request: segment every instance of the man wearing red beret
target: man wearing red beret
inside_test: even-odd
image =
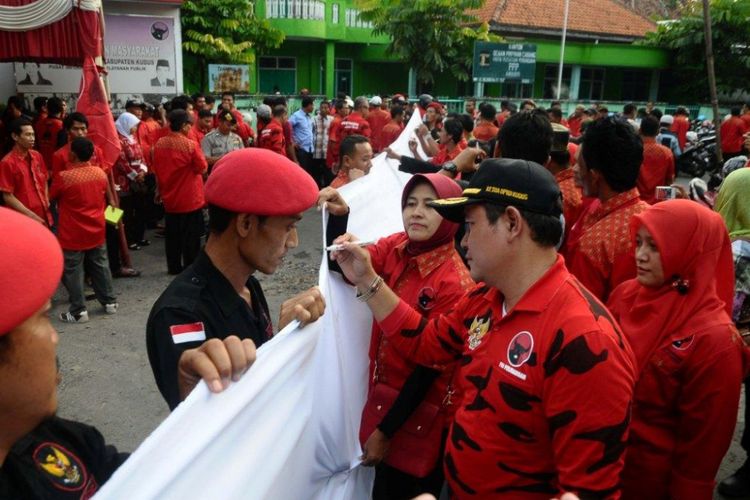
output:
[[[168,273],[175,275],[194,261],[200,249],[200,239],[203,232],[203,222],[202,209],[205,204],[203,189],[203,177],[208,167],[206,159],[199,145],[188,137],[192,128],[192,114],[180,109],[170,111],[169,118],[171,133],[157,141],[153,149],[153,169],[157,179],[158,187],[165,208],[165,245]]]
[[[63,265],[62,251],[53,234],[41,225],[11,210],[0,208],[0,233],[7,239],[0,247],[0,289],[6,294],[0,304],[0,498],[56,498],[91,498],[128,456],[107,445],[102,435],[94,427],[56,417],[57,401],[56,387],[60,378],[56,365],[56,348],[59,338],[49,319],[50,299],[58,285]],[[212,392],[218,392],[228,386],[228,379],[237,380],[255,360],[255,350],[252,342],[232,336],[222,341],[215,339],[183,353],[175,369],[182,400],[188,395],[200,379],[204,379]]]
[[[272,275],[283,260],[287,252],[298,245],[296,225],[305,211],[317,201],[318,191],[315,181],[300,167],[285,157],[261,148],[247,148],[228,153],[216,163],[204,189],[209,213],[209,235],[204,251],[169,286],[153,306],[147,324],[147,344],[149,359],[159,390],[172,410],[179,402],[180,396],[176,368],[180,356],[186,349],[198,347],[209,339],[222,339],[233,334],[242,339],[251,339],[258,347],[273,336],[273,327],[265,297],[258,281],[253,275],[256,271]],[[282,303],[278,325],[279,330],[295,319],[305,323],[313,322],[324,313],[325,305],[318,287],[314,287]]]

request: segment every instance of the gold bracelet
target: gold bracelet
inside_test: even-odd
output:
[[[357,300],[362,302],[366,302],[374,296],[379,290],[382,286],[384,282],[383,278],[378,275],[369,286],[366,291],[361,293],[357,292]]]

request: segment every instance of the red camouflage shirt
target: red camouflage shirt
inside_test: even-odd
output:
[[[177,132],[171,132],[168,136],[160,138],[153,147],[153,170],[157,179],[159,191],[167,213],[188,213],[202,208],[205,204],[202,175],[207,171],[207,162],[201,149],[196,142]]]
[[[525,294],[510,312],[503,314],[504,299],[497,289],[479,284],[458,301],[450,313],[428,321],[403,301],[380,324],[388,340],[415,362],[428,365],[462,359],[457,381],[463,396],[446,444],[444,467],[453,498],[548,500],[563,490],[618,499],[635,373],[632,351],[606,308],[568,272],[560,255],[553,266]]]
[[[555,174],[555,178],[562,194],[563,206],[563,213],[565,220],[565,226],[564,241],[567,242],[569,231],[579,218],[584,208],[581,188],[577,186],[574,179],[575,175],[573,168],[568,168]]]
[[[641,200],[637,187],[623,192],[604,202],[588,214],[582,222],[581,237],[577,242],[573,242],[567,253],[569,271],[600,300],[606,301],[611,291],[622,282],[636,277],[636,270],[634,252],[629,226],[631,217],[647,209],[649,205]]]
[[[51,228],[53,221],[49,210],[49,202],[47,188],[48,172],[40,153],[29,149],[27,157],[22,154],[18,147],[14,147],[0,162],[0,191],[12,194],[28,209],[47,222]]]

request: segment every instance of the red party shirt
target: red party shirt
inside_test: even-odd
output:
[[[671,131],[674,132],[678,139],[678,142],[681,150],[684,150],[686,142],[686,135],[690,128],[690,123],[689,118],[683,115],[679,115],[674,117],[673,123],[670,128]]]
[[[50,178],[53,179],[61,172],[69,168],[70,164],[70,151],[71,143],[69,142],[54,152],[52,163],[52,172]],[[103,165],[102,159],[104,158],[103,153],[99,147],[95,145],[93,154],[89,161],[92,165],[99,166],[105,173],[109,172],[110,168]]]
[[[158,122],[152,118],[140,122],[135,135],[141,147],[144,156],[144,160],[149,167],[151,164],[151,149],[154,143],[153,139],[156,135],[156,131],[161,128]]]
[[[743,135],[748,131],[745,123],[740,117],[732,116],[730,118],[722,123],[720,128],[721,142],[721,146],[722,152],[732,154],[741,152],[743,148],[744,139]]]
[[[656,186],[671,185],[675,175],[675,165],[674,156],[671,150],[667,147],[657,143],[653,137],[643,137],[643,162],[640,168],[637,185],[642,200],[650,204],[656,203]]]
[[[481,141],[489,141],[495,138],[499,130],[500,129],[492,124],[492,123],[484,121],[480,121],[473,130],[472,135],[473,133],[474,138]]]
[[[665,336],[643,364],[634,393],[633,413],[625,466],[622,477],[624,498],[635,500],[665,498],[696,500],[710,500],[713,496],[715,475],[731,442],[736,421],[742,380],[746,374],[743,359],[747,359],[747,349],[734,328],[727,325],[704,327],[696,325],[695,332],[686,337],[684,333]],[[619,288],[613,292],[610,302],[612,313],[617,320],[628,314],[618,296]],[[651,340],[631,338],[624,332],[633,344]]]
[[[287,144],[283,128],[277,119],[273,118],[263,129],[260,133],[258,140],[258,147],[268,149],[284,156],[287,156],[286,145]]]
[[[386,124],[390,122],[391,118],[390,113],[379,108],[370,110],[367,120],[371,130],[371,141],[374,152],[379,152],[384,148],[391,144],[383,144],[381,141],[382,132]]]
[[[439,145],[438,153],[430,160],[433,165],[442,165],[446,162],[454,160],[467,146],[467,142],[465,139],[461,139],[461,141],[449,152],[443,143]]]
[[[401,232],[379,240],[376,245],[368,247],[373,267],[399,297],[426,318],[431,319],[448,312],[453,306],[474,284],[466,267],[458,254],[452,241],[433,250],[414,256],[409,255],[406,248],[409,241],[406,233]],[[400,390],[417,365],[413,361],[408,361],[398,349],[384,338],[382,329],[374,321],[370,345],[370,388],[379,383],[383,383],[394,389]],[[443,371],[441,375],[433,384],[424,399],[440,407],[448,394],[448,388],[457,367],[456,363],[449,363],[449,366],[435,365],[430,367]],[[453,393],[449,415],[459,400],[459,396]]]
[[[347,117],[342,120],[339,135],[339,145],[347,136],[357,134],[369,138],[371,137],[371,130],[370,125],[366,119],[358,112],[352,112]]]
[[[339,158],[340,135],[341,125],[344,118],[336,113],[329,128],[329,141],[327,146],[326,165],[330,168],[338,164]]]
[[[196,142],[177,132],[172,132],[167,136],[159,139],[153,147],[153,164],[152,168],[156,176],[160,195],[167,213],[188,213],[202,208],[205,204],[202,175],[207,171],[208,166],[204,154]]]
[[[635,255],[629,227],[631,216],[648,209],[649,205],[641,200],[637,187],[621,193],[602,203],[584,218],[580,237],[567,251],[569,271],[599,299],[606,301],[611,291],[623,281],[636,277]]]
[[[36,148],[41,154],[44,159],[45,166],[49,169],[53,164],[53,155],[58,148],[57,146],[59,133],[63,130],[63,121],[58,117],[46,117],[37,123],[35,129]]]
[[[570,137],[575,138],[579,137],[580,133],[581,125],[583,117],[573,115],[568,118],[568,126],[570,133]]]
[[[50,191],[50,198],[58,200],[59,219],[58,224],[58,239],[63,250],[82,251],[93,249],[104,244],[106,231],[104,213],[106,205],[105,196],[108,181],[107,176],[100,166],[84,163],[71,165],[54,177]]]
[[[25,156],[16,145],[0,162],[0,191],[12,194],[28,209],[40,217],[51,227],[53,223],[52,217],[49,211],[49,202],[47,188],[48,172],[43,159],[39,152],[30,149]]]
[[[397,140],[404,129],[404,125],[402,124],[391,121],[384,126],[381,133],[380,138],[380,142],[382,150],[389,147]]]
[[[409,359],[424,365],[444,364],[461,359],[457,382],[463,395],[446,444],[444,469],[453,498],[547,500],[563,491],[589,493],[605,498],[619,498],[619,478],[623,463],[635,374],[632,351],[606,308],[567,271],[561,256],[541,278],[529,288],[511,311],[503,312],[504,299],[499,290],[479,284],[458,301],[451,312],[428,321],[403,301],[380,324],[388,340]]]
[[[567,241],[570,230],[578,220],[583,210],[583,201],[581,188],[577,186],[574,179],[575,175],[573,168],[568,168],[555,174],[555,178],[562,194],[563,206],[563,213],[565,221],[564,241]]]

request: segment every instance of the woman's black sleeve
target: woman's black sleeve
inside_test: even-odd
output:
[[[337,237],[346,233],[349,213],[338,216],[329,213],[329,217],[326,230],[326,246],[330,246]],[[330,252],[328,262],[329,266],[329,270],[341,273],[340,267],[336,261],[330,259]]]
[[[377,427],[390,439],[404,424],[424,399],[431,386],[439,376],[441,372],[437,370],[420,365],[418,365],[411,374],[404,384],[398,396],[393,405]]]

